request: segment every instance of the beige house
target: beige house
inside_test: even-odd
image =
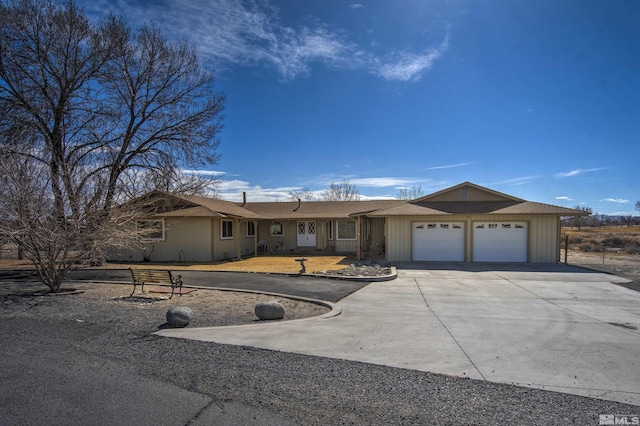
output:
[[[240,204],[207,198],[179,196],[156,192],[146,196],[161,201],[162,207],[153,215],[138,224],[154,231],[146,234],[145,250],[126,250],[110,253],[109,260],[139,261],[146,257],[154,261],[208,262],[266,253],[349,253],[361,258],[375,254],[386,261],[436,261],[556,263],[560,259],[560,217],[584,215],[582,211],[527,201],[467,182],[412,201],[388,200],[325,202],[321,201],[244,203]]]

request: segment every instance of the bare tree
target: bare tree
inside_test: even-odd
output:
[[[71,265],[99,256],[104,245],[113,243],[118,229],[130,222],[133,213],[141,211],[131,203],[123,203],[131,187],[131,176],[144,170],[164,183],[175,180],[177,167],[214,163],[225,99],[213,91],[213,75],[200,68],[193,48],[186,44],[171,44],[154,27],[144,26],[134,33],[121,19],[111,16],[96,24],[90,23],[85,14],[71,1],[60,4],[50,0],[16,0],[0,4],[0,111],[0,162],[10,181],[21,175],[23,180],[11,182],[2,203],[2,213],[12,218],[3,224],[2,232],[20,247],[37,268],[44,283],[57,293]],[[12,165],[20,165],[20,170],[11,170]]]
[[[419,186],[415,186],[411,188],[403,188],[399,189],[396,195],[396,198],[402,200],[413,200],[425,196],[420,184]]]
[[[219,187],[220,183],[219,176],[212,174],[202,175],[185,172],[179,169],[166,171],[162,171],[159,173],[154,170],[138,169],[132,169],[120,177],[122,190],[120,197],[127,199],[131,199],[139,197],[147,193],[157,190],[169,193],[197,196],[202,196],[212,198],[219,198]]]
[[[640,211],[640,201],[637,201],[635,204],[635,208],[639,213]]]
[[[585,217],[583,216],[575,216],[570,222],[580,230],[583,225],[584,225],[585,221]],[[573,208],[577,210],[587,213],[590,215],[594,212],[593,211],[591,207],[590,207],[578,205]]]
[[[340,182],[332,182],[329,188],[323,191],[319,198],[324,201],[356,201],[360,200],[360,194],[358,189],[356,185],[352,184],[347,180]]]
[[[301,200],[302,201],[311,201],[316,198],[307,186],[299,188],[295,188],[289,192],[288,198],[293,201]]]

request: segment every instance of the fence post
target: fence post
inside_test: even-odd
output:
[[[606,242],[604,242],[602,243],[603,247],[603,256],[602,263],[604,266],[605,262],[606,245]]]

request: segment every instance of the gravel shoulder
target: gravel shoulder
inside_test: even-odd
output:
[[[212,343],[163,338],[151,335],[163,320],[167,305],[141,305],[104,299],[114,296],[104,287],[87,285],[83,294],[59,296],[9,296],[4,291],[0,322],[0,346],[12,350],[0,359],[3,382],[8,387],[30,373],[28,368],[16,372],[15,357],[28,357],[35,362],[49,362],[52,369],[89,369],[103,361],[129,372],[211,397],[218,404],[236,402],[271,412],[300,425],[343,424],[597,424],[599,414],[637,413],[640,407],[546,391],[361,363]],[[15,394],[11,395],[12,403],[0,408],[0,418],[10,410],[21,410],[26,424],[46,424],[30,416],[34,393]],[[63,389],[73,388],[73,382],[38,391],[45,395],[65,394]],[[57,395],[38,400],[39,406],[56,406]],[[226,316],[229,305],[209,309],[214,315]],[[230,296],[229,292],[211,293],[212,300]],[[120,293],[127,294],[128,286],[123,286]],[[145,404],[163,404],[159,399]],[[239,311],[251,308],[253,301]],[[67,424],[78,424],[68,417]],[[231,306],[238,301],[229,299]],[[172,303],[181,301],[175,296]]]
[[[625,278],[632,282],[626,283],[617,284],[636,291],[640,291],[640,255],[615,255],[613,254],[605,255],[604,260],[602,254],[594,253],[595,254],[569,251],[567,259],[569,264],[608,273]]]

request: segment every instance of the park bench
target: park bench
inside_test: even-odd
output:
[[[132,296],[135,292],[137,285],[142,285],[142,292],[144,292],[144,284],[162,284],[171,286],[171,299],[176,288],[181,292],[178,294],[182,295],[182,282],[181,275],[173,276],[170,270],[130,269],[134,286]]]

